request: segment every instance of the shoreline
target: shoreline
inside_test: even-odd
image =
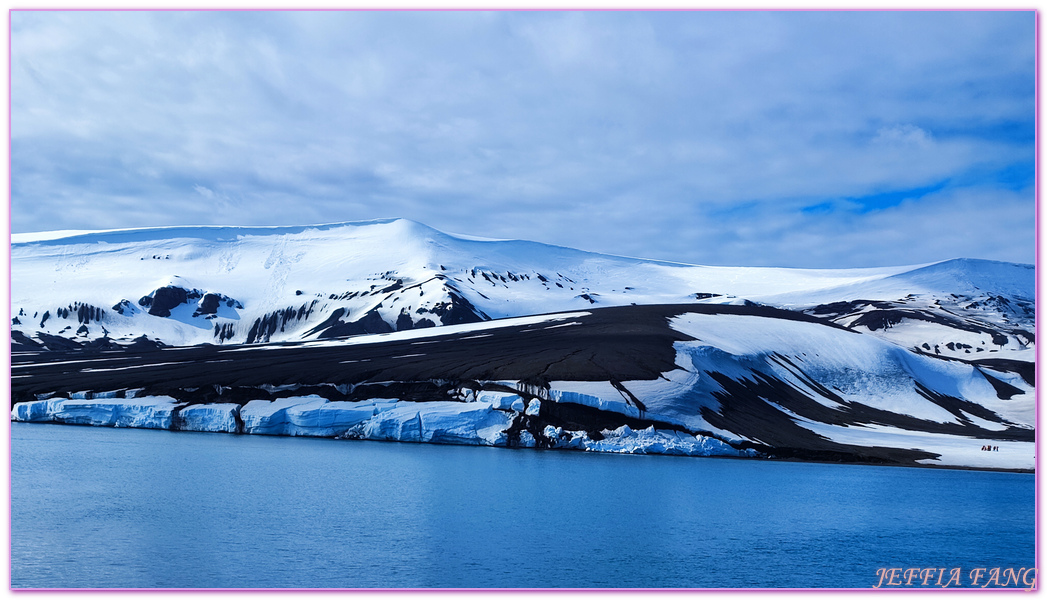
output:
[[[48,425],[118,429],[133,429],[166,431],[174,433],[205,433],[241,436],[254,436],[309,439],[356,442],[374,442],[465,446],[477,446],[510,450],[561,451],[626,456],[662,456],[692,458],[706,458],[749,461],[863,466],[881,466],[886,467],[1012,473],[1036,475],[1035,469],[946,465],[907,464],[867,461],[835,461],[814,459],[786,458],[767,456],[743,456],[720,454],[696,455],[652,451],[634,452],[561,447],[516,446],[489,444],[477,444],[387,439],[349,438],[337,436],[301,435],[215,431],[204,431],[151,427],[136,427],[53,421],[24,421],[12,418],[9,423],[23,423],[29,425]]]
[[[757,305],[667,305],[605,307],[475,324],[292,343],[174,347],[148,351],[13,355],[11,383],[15,419],[182,429],[513,446],[544,446],[605,451],[700,455],[759,455],[804,461],[1035,472],[1034,389],[1025,364],[981,367],[919,355],[809,315]],[[997,445],[1000,452],[978,452],[981,444]]]

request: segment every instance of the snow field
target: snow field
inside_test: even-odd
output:
[[[716,350],[689,353],[694,368],[721,372],[735,364],[771,372],[800,389],[806,389],[811,397],[831,408],[839,406],[811,387],[808,377],[849,402],[939,423],[958,422],[955,416],[918,393],[914,381],[933,391],[1002,410],[999,414],[1018,425],[1033,427],[1030,415],[1032,393],[1018,396],[1009,401],[1000,401],[994,388],[972,365],[918,355],[880,339],[811,322],[777,320],[770,327],[768,318],[742,315],[704,315],[691,313],[672,319],[672,327],[697,338],[699,342],[680,342],[677,347],[708,346]],[[1032,390],[1012,377],[1009,381],[1025,389]],[[792,364],[774,359],[776,355],[787,357]]]
[[[451,287],[486,316],[500,318],[589,308],[595,306],[700,302],[737,303],[745,299],[789,308],[856,298],[896,300],[914,292],[945,297],[952,293],[984,295],[983,289],[1033,299],[1032,275],[1027,265],[961,260],[911,267],[828,270],[700,266],[597,254],[525,241],[488,240],[444,233],[407,219],[386,220],[301,227],[181,227],[54,234],[15,234],[12,238],[12,308],[19,321],[12,327],[30,336],[40,332],[86,341],[104,336],[125,341],[144,335],[170,345],[244,342],[253,323],[278,311],[307,307],[309,316],[283,323],[270,341],[295,341],[317,336],[306,333],[340,309],[343,321],[354,321],[375,308],[386,323],[395,323],[403,310],[419,319],[440,320],[427,310],[448,301]],[[193,315],[197,301],[176,307],[169,318],[151,315],[136,304],[140,298],[168,285],[226,296],[242,303],[243,308],[220,306],[217,316]],[[55,310],[80,303],[105,311],[102,321],[80,322],[75,315],[58,316]],[[900,329],[875,332],[908,347],[927,340]],[[233,337],[217,339],[215,325],[228,328]],[[935,342],[950,342],[949,329],[931,338]],[[126,299],[131,307],[122,315],[113,308]],[[979,347],[984,339],[951,339]],[[398,290],[383,292],[398,281]],[[716,296],[698,300],[703,293]]]

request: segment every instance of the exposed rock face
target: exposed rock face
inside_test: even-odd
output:
[[[1031,266],[972,260],[945,261],[930,266],[816,273],[787,269],[732,270],[613,257],[521,241],[476,241],[450,236],[408,220],[385,221],[296,228],[186,228],[108,232],[44,240],[16,237],[12,246],[12,328],[39,342],[42,335],[61,336],[76,344],[106,337],[119,346],[143,335],[169,345],[285,342],[473,323],[496,318],[600,307],[666,303],[754,303],[800,310],[923,352],[952,357],[1031,355],[1034,342],[1034,271]],[[61,270],[63,284],[57,289],[38,275]],[[61,257],[78,256],[74,266]]]
[[[938,464],[995,468],[1031,468],[1033,459],[1035,395],[1026,363],[965,361],[922,354],[808,315],[757,305],[665,305],[609,308],[318,342],[237,348],[198,347],[165,354],[163,362],[146,353],[109,353],[90,359],[42,363],[17,355],[13,370],[14,418],[26,420],[19,405],[45,401],[128,397],[166,397],[179,404],[206,406],[236,404],[246,432],[279,435],[324,435],[358,438],[615,451],[628,447],[650,452],[700,454],[712,448],[786,458],[912,465]],[[971,440],[1003,446],[1007,451],[995,457],[972,451]],[[378,417],[381,402],[396,402],[398,408]],[[310,408],[293,399],[307,396],[317,406]]]
[[[125,299],[123,299],[112,307],[112,310],[118,314],[123,315],[129,315],[134,313],[135,311],[134,307],[130,301]],[[151,303],[151,299],[146,301]]]
[[[148,308],[148,314],[161,317],[167,317],[171,315],[171,309],[188,302],[189,296],[188,291],[179,287],[167,286],[156,290],[151,295],[142,297],[139,301],[139,305]]]
[[[489,409],[512,416],[500,431],[507,446],[590,448],[610,435],[651,448],[697,448],[694,436],[717,439],[737,450],[802,458],[999,467],[983,454],[967,455],[968,440],[996,440],[1021,460],[1032,439],[1035,336],[1035,270],[1029,265],[962,259],[922,266],[830,271],[692,266],[601,255],[522,241],[483,241],[448,235],[405,220],[294,228],[182,228],[94,233],[63,238],[19,234],[12,242],[12,398],[18,404],[84,392],[104,394],[141,388],[143,395],[174,398],[179,405],[241,405],[316,395],[328,404],[351,403],[355,410],[383,398],[405,403],[390,424],[378,419],[344,435],[422,440],[467,439],[463,431],[428,434],[427,418],[442,419],[443,403],[469,403],[488,393],[508,394]],[[229,431],[229,413],[217,407],[211,417]],[[189,416],[172,412],[173,429],[194,421]],[[308,414],[327,415],[335,405]]]
[[[297,308],[289,307],[282,310],[269,313],[255,320],[248,332],[245,343],[268,342],[276,332],[283,332],[288,325],[307,320],[310,316],[318,301],[314,300],[309,304],[304,304]]]
[[[202,315],[216,315],[222,297],[213,293],[208,293],[203,295],[196,310],[193,315],[194,317]]]

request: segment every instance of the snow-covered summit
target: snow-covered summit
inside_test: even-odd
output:
[[[614,256],[520,240],[497,240],[445,233],[405,218],[289,227],[176,227],[21,234],[12,234],[12,330],[17,342],[52,347],[66,340],[81,344],[127,343],[142,336],[167,345],[182,345],[290,341],[399,330],[594,307],[649,304],[758,302],[802,311],[841,301],[916,302],[922,312],[954,312],[972,304],[978,327],[1002,329],[1007,343],[995,343],[996,350],[1028,350],[1033,339],[1013,334],[1012,330],[1031,331],[1034,278],[1032,266],[966,259],[916,266],[835,270],[701,266]],[[927,344],[947,353],[950,333],[938,332],[929,339],[904,337],[907,345]],[[899,319],[890,326],[872,330],[889,337],[907,326]]]
[[[15,420],[232,432],[613,451],[775,456],[825,460],[1031,469],[1034,461],[1034,270],[1031,266],[969,259],[903,267],[829,270],[700,266],[606,255],[532,242],[447,234],[407,219],[296,227],[189,227],[14,235],[12,240],[12,416]]]
[[[1030,299],[1035,298],[1035,270],[1033,265],[1009,263],[997,261],[967,259],[955,259],[941,262],[890,277],[889,280],[899,279],[910,285],[918,285],[927,290],[943,293],[958,293],[972,295],[987,293]]]

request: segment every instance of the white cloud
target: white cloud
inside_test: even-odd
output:
[[[906,146],[910,146],[929,147],[933,142],[933,138],[928,132],[912,124],[906,124],[904,125],[896,125],[880,128],[872,142],[882,144],[892,144]]]
[[[205,198],[211,200],[215,198],[215,193],[210,189],[206,187],[197,184],[192,187],[196,192]]]
[[[193,223],[289,224],[406,216],[452,231],[541,241],[684,261],[752,264],[789,253],[764,251],[788,232],[773,223],[790,223],[797,248],[816,238],[823,221],[798,209],[816,203],[949,182],[1012,195],[1014,186],[993,182],[1033,164],[1034,20],[1032,13],[874,12],[191,12],[13,12],[12,17],[12,224],[15,231]],[[833,255],[840,265],[867,260],[854,243]],[[950,236],[936,233],[924,244],[948,247]],[[833,234],[864,239],[859,224]]]

